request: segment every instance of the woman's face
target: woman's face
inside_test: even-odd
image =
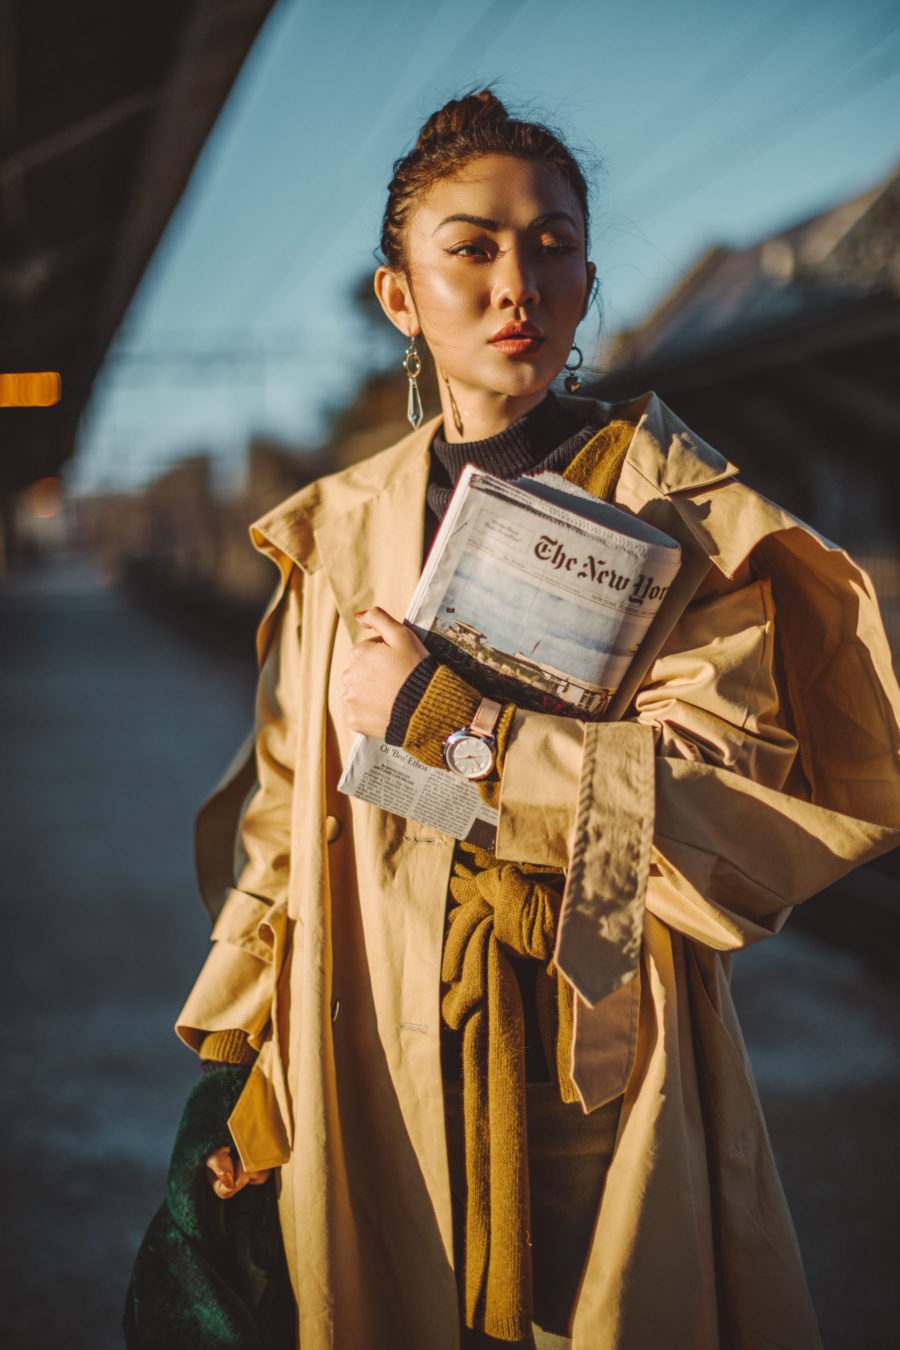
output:
[[[577,326],[587,306],[595,268],[586,259],[584,218],[574,193],[560,173],[551,166],[495,154],[473,161],[451,178],[439,180],[423,196],[410,215],[407,240],[407,278],[411,295],[413,330],[420,328],[438,368],[445,376],[461,409],[499,395],[519,415],[537,402],[568,358]]]

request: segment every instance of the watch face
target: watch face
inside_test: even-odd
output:
[[[491,742],[483,737],[473,734],[464,732],[457,733],[448,740],[445,747],[445,760],[449,768],[458,774],[468,779],[478,779],[486,777],[491,771],[494,761],[494,754]]]

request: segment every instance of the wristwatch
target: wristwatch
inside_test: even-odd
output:
[[[495,700],[483,698],[469,726],[451,733],[444,742],[443,753],[446,766],[457,775],[472,781],[486,778],[495,766],[497,750],[494,732],[503,706]]]

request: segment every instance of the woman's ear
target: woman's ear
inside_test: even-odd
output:
[[[383,311],[394,326],[408,337],[418,333],[420,329],[408,279],[404,273],[381,265],[374,275],[374,289]]]

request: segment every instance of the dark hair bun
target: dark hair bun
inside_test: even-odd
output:
[[[509,120],[506,108],[490,89],[484,89],[478,92],[472,92],[457,100],[451,100],[429,118],[420,131],[415,150],[429,149],[438,144],[465,134],[471,130],[497,124]]]
[[[425,122],[413,150],[395,162],[382,224],[381,243],[382,256],[389,267],[399,270],[407,266],[406,237],[410,213],[416,202],[436,181],[457,175],[465,165],[482,157],[496,155],[533,161],[558,171],[570,186],[582,210],[587,241],[589,221],[588,188],[580,166],[561,138],[544,125],[514,119],[489,87],[448,102]]]

